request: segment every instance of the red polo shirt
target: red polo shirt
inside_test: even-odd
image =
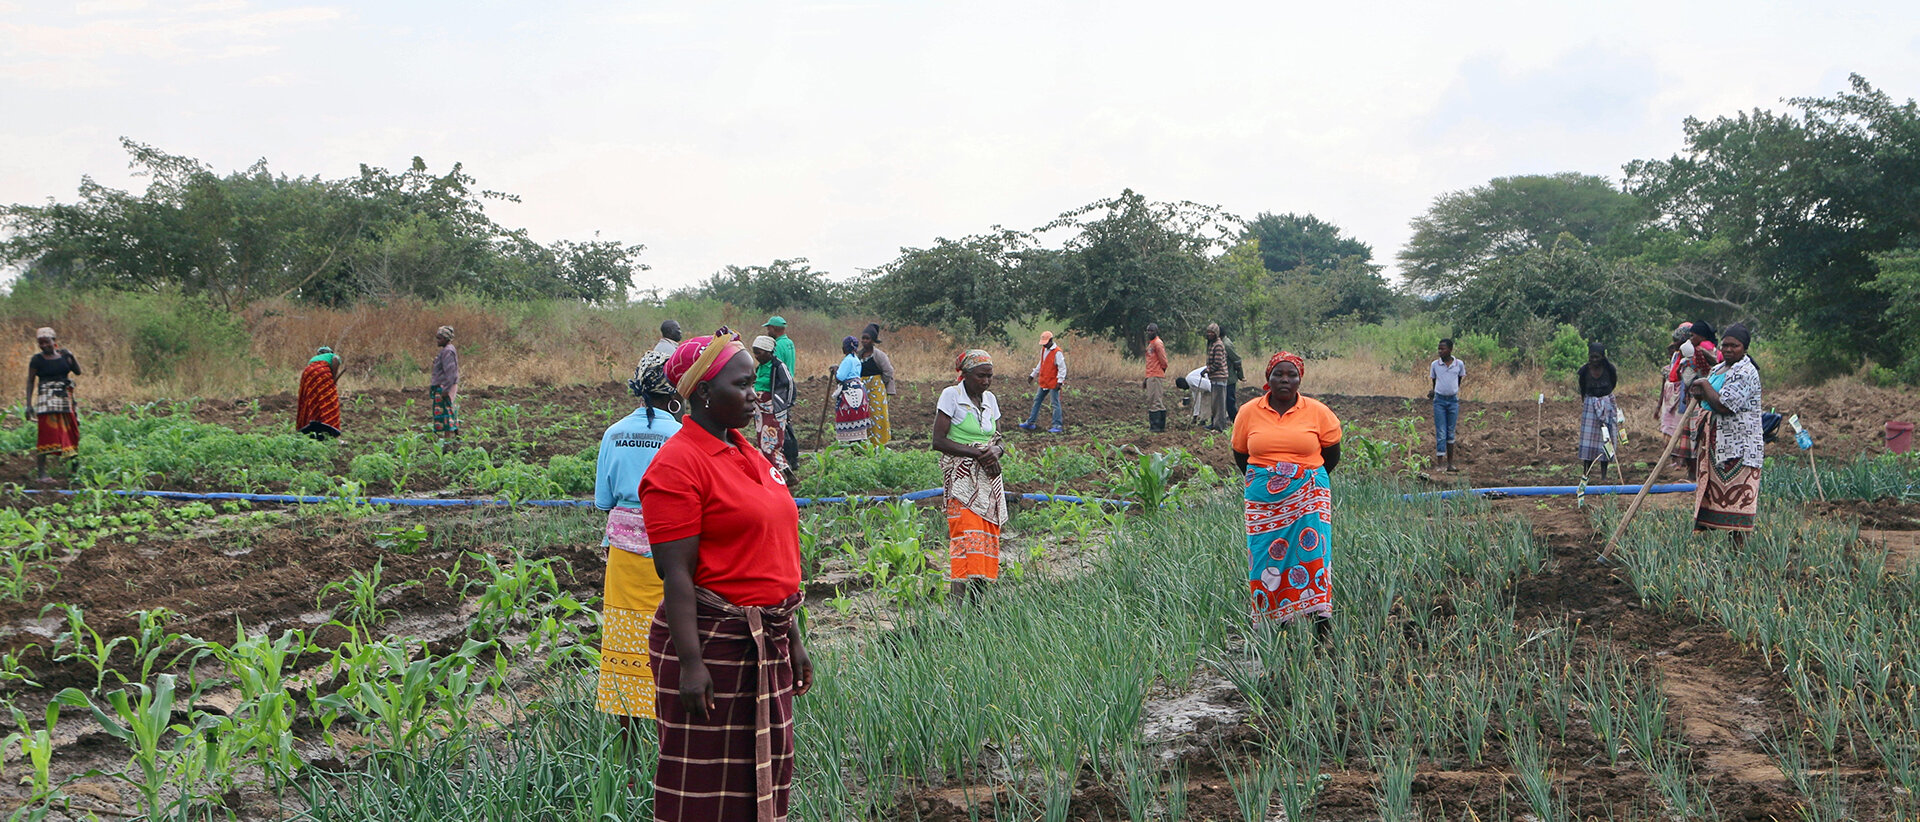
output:
[[[640,482],[639,494],[649,540],[654,545],[699,536],[695,584],[713,591],[739,607],[763,607],[778,604],[799,590],[801,579],[797,507],[779,472],[737,432],[729,430],[726,444],[691,421],[663,443]]]

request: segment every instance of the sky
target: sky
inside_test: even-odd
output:
[[[137,192],[119,137],[200,159],[222,174],[264,159],[280,174],[347,178],[363,163],[398,170],[420,155],[436,173],[459,161],[481,186],[523,198],[489,207],[496,220],[545,241],[602,238],[646,245],[636,289],[688,286],[722,268],[802,256],[836,277],[883,265],[908,248],[1003,227],[1027,229],[1129,187],[1154,200],[1216,204],[1235,214],[1312,213],[1370,245],[1388,266],[1433,198],[1508,175],[1578,171],[1619,179],[1622,164],[1681,151],[1684,119],[1783,107],[1783,98],[1837,94],[1855,72],[1900,100],[1920,95],[1920,8],[1909,0],[1549,3],[1035,2],[400,2],[261,2],[257,0],[0,0],[0,204],[73,200],[82,175]]]

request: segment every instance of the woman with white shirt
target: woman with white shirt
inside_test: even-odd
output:
[[[1000,413],[996,398],[989,390],[993,377],[993,364],[987,352],[973,348],[957,358],[958,382],[944,389],[938,400],[931,445],[940,455],[949,533],[950,570],[948,577],[954,595],[963,595],[970,586],[998,579],[1000,531],[1008,515],[1000,459],[1006,450],[996,431]]]

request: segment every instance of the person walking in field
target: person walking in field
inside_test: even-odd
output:
[[[1437,352],[1439,357],[1430,364],[1430,389],[1428,396],[1432,403],[1432,411],[1436,435],[1436,459],[1445,461],[1445,471],[1454,472],[1454,450],[1455,429],[1459,415],[1459,394],[1465,371],[1464,363],[1453,356],[1454,340],[1447,338],[1439,341]]]
[[[1212,407],[1213,384],[1206,376],[1206,366],[1200,366],[1182,377],[1176,378],[1175,385],[1177,389],[1187,391],[1190,395],[1184,400],[1190,411],[1190,424],[1197,426],[1205,424],[1206,416]]]
[[[797,367],[797,356],[795,344],[787,335],[787,322],[782,316],[773,315],[763,325],[766,336],[772,337],[775,341],[774,356],[785,364],[789,374],[796,377],[801,373]],[[799,460],[798,441],[789,418],[784,433],[782,444],[783,452],[790,467],[797,467]],[[796,398],[798,387],[796,382]]]
[[[457,406],[457,390],[459,378],[459,366],[456,348],[453,344],[454,328],[443,325],[436,330],[435,337],[439,350],[432,364],[429,389],[434,432],[446,437],[457,437],[459,433]]]
[[[834,436],[837,445],[851,446],[867,441],[871,420],[865,385],[860,375],[861,362],[858,356],[858,342],[851,336],[843,339],[843,359],[833,376],[837,384],[834,393]]]
[[[649,648],[656,680],[659,749],[653,815],[656,822],[748,822],[788,819],[795,750],[793,701],[812,687],[814,674],[795,612],[802,602],[798,509],[779,472],[737,432],[755,416],[754,363],[736,336],[723,329],[714,336],[689,338],[676,351],[663,370],[688,408],[687,423],[660,448],[638,486],[645,524],[664,589],[663,603],[651,628]]]
[[[671,318],[662,322],[659,328],[660,338],[650,352],[660,355],[663,359],[670,356],[677,347],[682,338],[683,333],[679,323]]]
[[[1051,426],[1048,431],[1055,434],[1062,433],[1064,417],[1061,395],[1067,378],[1067,370],[1064,351],[1055,344],[1052,332],[1044,330],[1040,336],[1040,359],[1029,375],[1029,382],[1038,386],[1029,418],[1019,426],[1028,431],[1037,430],[1037,422],[1043,406],[1050,397],[1052,402]]]
[[[878,347],[880,328],[877,323],[870,323],[862,331],[859,342],[859,356],[862,362],[861,373],[869,402],[872,423],[868,431],[868,441],[882,448],[891,441],[890,404],[893,395],[897,393],[894,369],[886,352]]]
[[[1164,432],[1166,428],[1166,374],[1169,363],[1164,343],[1160,338],[1158,324],[1149,323],[1145,329],[1147,340],[1144,353],[1145,371],[1142,383],[1150,432]]]
[[[1583,401],[1583,406],[1577,450],[1583,467],[1583,477],[1598,463],[1600,477],[1605,478],[1611,458],[1609,444],[1619,442],[1618,409],[1612,394],[1618,381],[1617,370],[1607,357],[1605,347],[1598,342],[1589,342],[1589,360],[1576,371],[1577,382]]]
[[[1342,423],[1325,404],[1300,394],[1305,360],[1283,350],[1269,360],[1266,371],[1266,394],[1246,405],[1233,427],[1232,448],[1236,465],[1242,472],[1253,621],[1289,622],[1303,616],[1314,616],[1316,633],[1324,637],[1331,633],[1330,527],[1332,510],[1329,476],[1341,460]]]
[[[757,395],[757,438],[760,452],[785,476],[787,483],[791,488],[795,477],[793,469],[786,456],[784,442],[790,426],[789,415],[796,398],[795,383],[784,362],[774,356],[776,344],[772,337],[762,335],[755,339],[751,348],[752,355],[758,364],[755,383]]]
[[[58,335],[50,326],[37,329],[35,336],[40,352],[30,358],[27,369],[25,418],[36,423],[35,475],[38,482],[51,481],[48,469],[49,459],[64,462],[69,478],[78,470],[76,460],[80,437],[77,422],[77,401],[73,377],[82,375],[81,367],[71,352],[58,346]]]
[[[1729,530],[1736,545],[1744,545],[1745,535],[1754,529],[1764,454],[1761,378],[1750,356],[1750,333],[1744,324],[1735,324],[1724,330],[1717,350],[1723,359],[1707,376],[1693,380],[1687,391],[1705,409],[1694,418],[1694,473],[1697,479],[1695,530]]]
[[[640,497],[640,486],[653,460],[668,439],[681,429],[682,401],[663,373],[667,357],[652,349],[642,358],[628,389],[642,402],[634,411],[608,427],[601,438],[596,466],[595,507],[607,513],[603,542],[606,558],[602,614],[601,658],[596,696],[597,710],[620,718],[625,728],[631,718],[655,718],[656,689],[648,647],[652,624],[664,595],[663,583],[655,566]]]
[[[1207,343],[1206,376],[1212,388],[1210,417],[1206,427],[1215,431],[1225,430],[1228,424],[1227,392],[1230,373],[1225,345],[1218,324],[1209,324],[1203,332]]]
[[[338,395],[337,384],[340,357],[329,347],[321,346],[303,369],[299,385],[295,424],[297,432],[316,439],[341,436],[342,431],[341,406]]]
[[[975,349],[962,353],[956,363],[960,381],[945,388],[938,399],[931,445],[940,455],[949,536],[949,581],[953,595],[964,595],[970,587],[998,580],[1001,529],[1008,516],[1000,459],[1006,450],[995,429],[1001,412],[990,386],[994,375],[992,359],[985,350]]]

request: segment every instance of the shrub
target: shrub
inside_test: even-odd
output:
[[[296,473],[288,483],[289,494],[310,496],[325,495],[335,488],[332,479],[322,472],[311,470],[304,470]]]
[[[1481,369],[1490,370],[1494,368],[1512,367],[1518,358],[1517,352],[1502,345],[1497,338],[1485,334],[1469,332],[1455,337],[1455,355]]]
[[[1548,344],[1544,365],[1549,376],[1554,377],[1573,374],[1588,360],[1587,342],[1576,328],[1569,324],[1561,324]]]
[[[595,464],[575,456],[555,455],[549,459],[546,472],[547,477],[565,496],[579,496],[593,493],[595,484]]]
[[[384,452],[375,452],[355,456],[349,464],[348,478],[366,484],[378,483],[391,484],[398,472],[398,464],[394,457]]]

